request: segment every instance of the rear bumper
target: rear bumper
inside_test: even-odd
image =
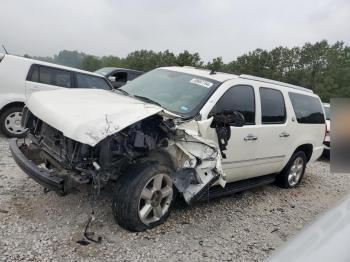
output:
[[[41,170],[30,160],[24,155],[17,143],[17,139],[15,138],[10,140],[9,144],[10,150],[15,161],[20,168],[30,177],[38,183],[47,188],[55,191],[64,192],[64,179],[60,177],[54,176],[45,171]]]
[[[313,162],[319,159],[321,156],[324,150],[324,146],[322,145],[323,146],[315,147],[313,150],[313,152],[310,160],[309,161],[309,162]]]
[[[325,150],[330,150],[330,136],[328,133],[326,136],[323,145],[324,143]]]

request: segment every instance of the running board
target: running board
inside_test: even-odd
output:
[[[194,197],[193,201],[207,201],[207,200],[216,198],[233,194],[239,192],[254,188],[260,186],[273,183],[275,181],[276,175],[277,174],[271,174],[269,175],[261,176],[235,182],[229,183],[228,182],[224,188],[219,185],[216,185],[212,187],[207,190],[201,192]]]

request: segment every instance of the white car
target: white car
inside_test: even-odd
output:
[[[164,67],[149,72],[123,86],[114,93],[102,90],[61,90],[31,94],[24,112],[24,126],[29,129],[29,138],[24,141],[14,139],[10,141],[10,148],[16,162],[28,175],[44,186],[62,194],[69,193],[72,188],[84,184],[92,184],[93,191],[97,195],[101,187],[110,182],[116,183],[112,208],[116,221],[125,228],[134,231],[142,231],[160,224],[166,221],[177,195],[189,204],[275,182],[283,188],[292,188],[299,184],[304,174],[306,164],[319,158],[323,151],[323,142],[325,131],[324,111],[319,97],[308,89],[266,79],[243,75],[234,75],[185,67]]]
[[[111,90],[112,86],[105,78],[100,75],[76,69],[17,56],[0,53],[0,130],[6,137],[21,137],[25,135],[25,129],[22,128],[21,121],[22,110],[26,100],[33,92],[45,90],[52,90],[70,88],[94,88]]]
[[[327,153],[331,152],[330,151],[330,131],[331,133],[330,127],[331,129],[330,122],[330,104],[328,103],[323,103],[324,111],[325,111],[326,123],[326,134],[324,142],[324,146]]]

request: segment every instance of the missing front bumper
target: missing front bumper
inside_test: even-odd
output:
[[[10,150],[15,161],[22,170],[31,178],[44,187],[57,192],[61,193],[65,193],[65,181],[62,177],[55,176],[43,170],[42,170],[21,151],[21,146],[18,145],[18,139],[15,138],[10,140],[9,144]]]

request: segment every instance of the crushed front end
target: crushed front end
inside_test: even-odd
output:
[[[101,187],[111,180],[117,180],[124,168],[133,163],[136,159],[146,155],[155,148],[163,147],[168,145],[167,132],[163,131],[165,127],[160,116],[156,115],[134,124],[115,134],[110,136],[99,142],[96,146],[92,146],[78,142],[64,136],[62,132],[50,126],[35,116],[25,107],[23,114],[22,125],[28,129],[28,137],[24,139],[12,139],[10,142],[10,149],[14,159],[21,169],[37,182],[47,188],[62,194],[68,193],[71,189],[83,184],[94,182]]]

